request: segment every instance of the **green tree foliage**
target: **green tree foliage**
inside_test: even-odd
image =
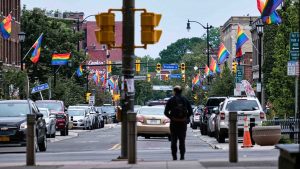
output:
[[[4,93],[5,99],[10,99],[14,98],[15,99],[19,99],[26,98],[26,84],[25,86],[26,78],[26,73],[19,71],[13,70],[13,69],[6,72],[5,72],[3,76],[5,80],[3,81]],[[20,98],[16,98],[12,96],[12,93],[10,93],[10,89],[9,88],[11,84],[16,92],[17,88],[19,90],[19,94]]]
[[[283,23],[278,26],[276,34],[274,41],[274,54],[273,59],[274,57],[274,63],[270,77],[268,80],[267,88],[269,95],[269,101],[271,101],[273,108],[277,116],[281,117],[288,116],[293,116],[294,112],[293,110],[295,102],[294,97],[295,97],[294,93],[295,83],[294,77],[287,76],[287,64],[289,53],[289,38],[290,32],[299,32],[299,2],[295,2],[292,4],[290,0],[285,1],[285,6],[284,10],[279,11],[283,21]]]
[[[211,30],[210,28],[209,37],[210,35],[209,40],[210,44],[212,48],[218,48],[220,43],[220,28],[218,27],[213,27]],[[201,38],[205,40],[206,42],[207,36],[205,33]]]

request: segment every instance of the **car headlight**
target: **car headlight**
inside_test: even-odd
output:
[[[77,121],[82,122],[83,122],[83,119],[81,119]]]
[[[23,122],[20,126],[20,129],[27,129],[27,122]]]

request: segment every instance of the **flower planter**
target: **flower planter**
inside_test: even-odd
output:
[[[281,137],[281,127],[279,126],[254,126],[256,127],[252,128],[252,136],[254,141],[259,145],[263,146],[274,145],[278,143]]]

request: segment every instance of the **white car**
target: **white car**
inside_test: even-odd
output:
[[[47,132],[46,134],[49,139],[49,137],[51,138],[55,138],[56,134],[56,115],[54,114],[50,114],[50,112],[48,108],[39,108],[41,114],[42,112],[43,116],[44,120],[45,118]]]
[[[254,121],[255,125],[261,126],[262,122],[266,120],[265,112],[263,110],[261,105],[259,101],[256,97],[227,97],[223,103],[224,104],[220,104],[219,109],[216,113],[217,114],[215,127],[216,125],[216,137],[218,142],[220,143],[224,143],[226,138],[228,137],[229,119],[229,113],[232,112],[237,112],[238,116],[237,118],[238,122],[237,121],[239,137],[243,135],[244,124],[244,120],[246,116],[249,124],[250,124],[249,121]]]
[[[92,127],[92,124],[90,119],[90,115],[86,109],[68,109],[69,118],[71,118],[68,120],[73,122],[73,128],[90,129],[91,131]]]

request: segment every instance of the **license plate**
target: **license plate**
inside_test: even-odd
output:
[[[0,142],[9,142],[10,140],[11,139],[7,136],[0,136]]]
[[[160,124],[160,120],[147,120],[147,124]]]
[[[59,125],[64,125],[64,123],[59,123]]]

